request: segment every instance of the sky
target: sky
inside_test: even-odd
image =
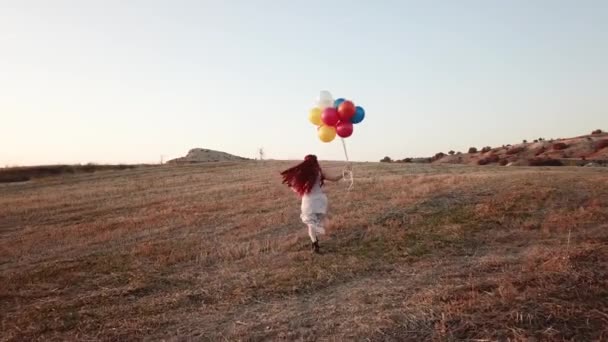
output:
[[[345,141],[351,160],[376,161],[386,156],[397,158],[427,156],[451,150],[467,152],[468,147],[516,143],[523,139],[571,137],[599,128],[608,130],[608,1],[513,0],[445,1],[318,1],[222,0],[215,1],[93,0],[0,0],[0,166],[70,163],[153,163],[182,156],[192,147],[211,148],[254,159],[261,146],[269,159],[299,159],[312,152],[322,159],[344,160],[344,154],[339,139],[327,144],[320,142],[307,116],[321,90],[328,90],[336,97],[345,97],[366,108],[366,118]]]

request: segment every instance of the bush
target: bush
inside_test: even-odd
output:
[[[524,151],[526,149],[523,147],[514,147],[516,148],[511,148],[507,150],[506,154],[509,155],[514,155]]]
[[[524,139],[523,141],[522,139],[522,143],[525,143],[523,144],[527,143],[527,140]]]
[[[439,160],[445,156],[446,156],[446,154],[442,152],[438,152],[440,153],[436,153],[432,159],[434,161]]]
[[[535,158],[537,159],[533,159],[529,160],[529,165],[532,166],[563,166],[563,164],[560,160],[547,158]]]
[[[412,158],[405,158],[403,159],[399,160],[395,160],[392,162],[399,163],[410,163],[412,162]]]
[[[384,158],[380,160],[380,162],[389,163],[393,162],[392,161],[392,159],[390,157],[386,156]]]
[[[473,154],[478,152],[477,148],[474,147],[470,147],[468,151],[468,153]]]
[[[456,152],[452,150],[451,150],[447,153],[450,155],[454,155]]]
[[[0,183],[22,182],[28,181],[32,178],[26,175],[12,174],[1,174],[0,172]]]
[[[537,139],[536,139],[532,142],[537,143],[540,141]]]
[[[69,174],[90,173],[100,171],[118,170],[131,169],[137,167],[136,165],[125,165],[121,164],[117,165],[99,165],[90,163],[85,165],[49,165],[25,167],[17,167],[0,169],[0,183],[7,182],[19,182],[34,179],[53,176],[57,176]]]
[[[595,145],[595,150],[596,152],[604,148],[608,147],[608,139],[603,139],[601,140],[596,142]]]
[[[499,161],[499,165],[501,166],[505,166],[510,162],[506,159],[502,159]]]
[[[592,131],[592,135],[596,135],[601,134],[604,132],[600,129],[595,129],[597,130]]]
[[[499,162],[500,159],[498,155],[497,155],[491,154],[493,155],[488,156],[486,159],[491,163]]]
[[[485,146],[487,147],[483,147],[481,151],[482,153],[486,153],[491,151],[492,148],[489,146]]]
[[[477,161],[478,165],[487,165],[487,164],[499,162],[499,157],[496,155],[492,155],[488,156]]]
[[[563,150],[569,147],[568,146],[566,143],[559,142],[561,143],[556,143],[552,145],[552,149],[555,150]]]

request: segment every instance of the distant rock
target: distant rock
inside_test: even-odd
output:
[[[245,161],[250,159],[237,156],[224,152],[206,149],[199,148],[195,148],[190,150],[186,156],[170,160],[167,162],[172,164],[191,163],[221,162],[230,161]]]

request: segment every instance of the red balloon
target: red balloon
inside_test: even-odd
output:
[[[336,128],[337,134],[342,138],[347,138],[351,136],[353,132],[353,124],[349,121],[341,121],[337,124]]]
[[[323,122],[323,123],[329,126],[334,126],[338,123],[339,119],[338,111],[335,108],[331,107],[326,107],[323,112],[321,118]]]
[[[338,108],[338,113],[341,121],[350,121],[355,114],[356,112],[356,108],[353,102],[351,101],[345,101],[340,104]]]

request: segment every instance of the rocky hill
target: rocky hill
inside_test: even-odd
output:
[[[434,163],[443,164],[500,165],[535,166],[568,165],[606,164],[608,160],[608,134],[597,129],[592,134],[562,139],[545,139],[541,138],[531,141],[524,141],[518,144],[495,147],[488,146],[481,148],[471,147],[466,154],[452,151],[447,154],[439,153],[432,159]]]
[[[234,161],[244,161],[249,159],[241,157],[224,152],[207,149],[195,148],[190,150],[186,156],[170,160],[168,163],[176,164],[185,163],[194,163],[211,162]]]

